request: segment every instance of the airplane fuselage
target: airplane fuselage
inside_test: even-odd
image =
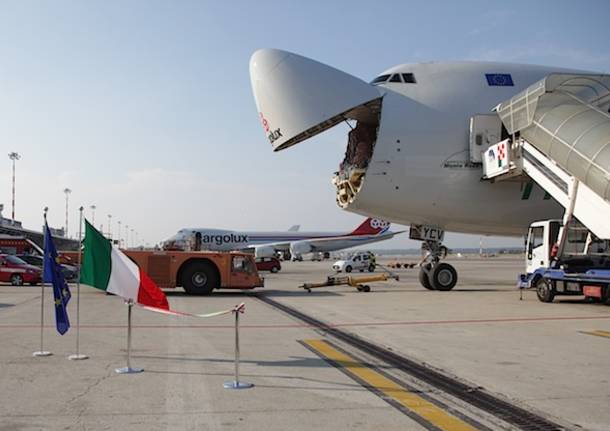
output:
[[[541,188],[518,182],[506,182],[494,184],[481,180],[481,166],[470,162],[469,139],[469,118],[476,114],[490,113],[492,108],[557,69],[536,66],[490,63],[431,63],[399,66],[388,70],[384,74],[411,72],[417,80],[416,84],[387,82],[378,86],[384,92],[377,138],[362,187],[347,209],[365,215],[375,215],[394,222],[406,224],[416,223],[437,225],[450,231],[483,234],[521,235],[532,221],[561,216],[561,207],[547,196]],[[492,86],[485,80],[485,74],[509,74],[514,85]]]

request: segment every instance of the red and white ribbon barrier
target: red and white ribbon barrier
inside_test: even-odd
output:
[[[210,318],[232,313],[245,313],[245,303],[240,303],[232,308],[220,311],[210,313],[202,314],[196,314],[183,312],[172,310],[167,310],[154,307],[137,304],[143,309],[161,314],[163,314],[181,317]]]

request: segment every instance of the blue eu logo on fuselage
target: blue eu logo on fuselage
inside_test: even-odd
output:
[[[485,74],[487,80],[488,86],[514,86],[513,80],[510,74]]]

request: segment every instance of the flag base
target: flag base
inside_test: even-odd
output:
[[[254,384],[245,382],[236,381],[232,380],[234,381],[228,381],[223,384],[224,389],[246,389],[254,387]]]
[[[144,371],[144,369],[142,368],[122,367],[123,368],[119,368],[115,369],[115,372],[119,374],[129,374],[140,373]]]
[[[35,357],[44,357],[53,355],[53,353],[48,351],[36,351],[35,353],[34,351],[32,355]]]
[[[87,355],[81,354],[72,354],[74,355],[69,355],[68,358],[70,360],[85,360],[89,358]]]

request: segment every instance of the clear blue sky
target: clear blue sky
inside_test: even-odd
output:
[[[16,151],[22,154],[17,173],[17,216],[28,228],[40,227],[42,207],[50,206],[50,222],[58,227],[64,223],[64,187],[72,188],[70,230],[77,225],[77,206],[97,204],[96,224],[107,223],[106,214],[129,225],[150,242],[160,241],[184,226],[212,226],[242,229],[283,229],[298,223],[308,230],[349,230],[362,218],[336,208],[330,178],[344,152],[344,130],[334,130],[285,152],[272,153],[262,133],[250,88],[248,64],[251,53],[261,47],[277,47],[309,56],[368,80],[382,70],[398,63],[450,59],[495,60],[553,65],[610,72],[609,1],[446,1],[396,2],[257,1],[208,2],[200,1],[0,1],[0,141],[5,153]],[[4,156],[0,197],[10,215],[10,161]],[[449,235],[449,246],[478,246],[478,237]],[[415,246],[404,238],[387,243],[392,247]],[[518,240],[497,239],[494,243],[519,244]]]

